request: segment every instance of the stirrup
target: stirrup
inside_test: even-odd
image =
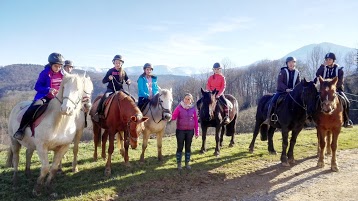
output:
[[[353,122],[350,120],[349,120],[345,122],[344,123],[343,127],[348,128],[353,128]]]
[[[271,116],[271,119],[269,119],[275,123],[278,121],[278,117],[277,114],[273,113]]]
[[[25,134],[24,131],[20,130],[18,130],[13,136],[14,138],[21,141],[23,139]]]

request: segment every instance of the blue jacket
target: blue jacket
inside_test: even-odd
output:
[[[51,72],[51,67],[48,63],[45,67],[45,69],[40,73],[34,88],[37,92],[34,98],[34,100],[37,100],[42,98],[46,96],[49,92],[51,84],[51,75],[50,70]],[[62,74],[62,71],[59,72]]]
[[[138,97],[140,97],[149,98],[149,94],[148,83],[147,78],[146,80],[145,75],[142,74],[138,79],[137,81],[138,85]],[[152,94],[153,96],[157,94],[158,92],[158,90],[157,77],[152,75]]]

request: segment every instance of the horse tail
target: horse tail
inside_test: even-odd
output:
[[[7,154],[7,158],[5,166],[8,167],[13,167],[13,162],[12,164],[13,158],[13,153],[11,148],[12,147],[8,148]]]
[[[226,136],[231,136],[235,134],[235,126],[237,117],[237,113],[232,120],[227,126],[226,124]]]
[[[260,128],[260,135],[261,141],[267,141],[268,137],[268,130],[269,126],[265,124],[262,124]]]

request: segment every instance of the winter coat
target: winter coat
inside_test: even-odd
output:
[[[138,79],[137,81],[138,85],[138,97],[149,98],[149,90],[148,81],[143,73]],[[152,75],[151,77],[152,79],[152,96],[156,95],[158,92],[158,87],[159,89],[157,82],[157,77]]]
[[[199,132],[198,119],[196,111],[195,105],[193,104],[189,106],[185,106],[184,102],[182,100],[181,102],[175,109],[172,115],[172,120],[177,120],[177,129],[180,130],[193,130],[193,128],[195,132],[195,136],[199,136]]]
[[[53,89],[59,90],[63,77],[62,71],[60,71],[57,73],[56,73],[51,70],[51,67],[48,63],[45,67],[45,69],[40,73],[34,88],[37,92],[34,98],[34,100],[37,100],[42,98],[46,96],[50,98],[51,99],[55,97],[53,95],[49,93],[50,88],[55,88]]]
[[[300,74],[298,70],[296,69],[295,69],[291,71],[287,68],[289,67],[282,67],[278,76],[277,83],[277,92],[286,92],[286,89],[293,89],[300,81]]]

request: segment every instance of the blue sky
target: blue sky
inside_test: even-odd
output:
[[[358,0],[343,0],[339,1],[327,0],[275,0],[271,1],[257,0],[248,1],[236,0],[182,0],[178,1],[162,0],[139,1],[111,0],[96,1],[88,0],[63,0],[59,1],[37,0],[0,0],[0,65],[6,65],[18,63],[46,64],[48,55],[53,52],[61,52],[66,59],[73,60],[76,66],[91,66],[99,68],[109,68],[113,66],[111,62],[114,55],[120,54],[125,57],[125,67],[134,66],[142,66],[147,62],[157,65],[168,65],[172,67],[188,66],[198,68],[211,68],[213,63],[224,59],[228,59],[237,66],[247,65],[260,59],[278,59],[290,52],[308,44],[325,42],[329,42],[349,47],[358,48]]]

